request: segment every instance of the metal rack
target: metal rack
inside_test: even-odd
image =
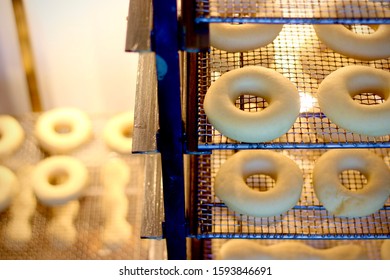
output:
[[[390,234],[390,198],[384,207],[377,212],[367,217],[351,218],[340,218],[329,214],[316,197],[312,185],[312,171],[315,160],[326,150],[309,149],[311,150],[289,149],[290,150],[278,150],[295,161],[303,172],[304,184],[300,200],[295,207],[279,216],[260,218],[239,214],[228,209],[224,204],[214,193],[213,186],[216,173],[227,158],[233,154],[234,150],[221,150],[215,151],[210,155],[202,155],[197,158],[197,166],[192,171],[196,173],[192,192],[196,193],[193,203],[195,207],[193,213],[193,238],[240,238],[315,239],[361,239],[388,238]],[[342,173],[340,178],[344,186],[352,190],[363,186],[367,180],[359,173],[351,170]],[[260,191],[266,191],[274,186],[274,180],[268,176],[260,175],[248,177],[247,182],[249,186]],[[388,166],[390,158],[387,149],[374,149],[371,151],[382,157]]]
[[[249,0],[242,0],[238,1],[232,0],[195,0],[196,4],[196,22],[239,22],[278,23],[370,23],[379,21],[383,23],[389,23],[389,15],[388,10],[389,6],[389,2],[384,0],[373,1],[367,0],[362,0],[358,1],[354,0],[307,0],[275,0],[267,1],[259,0],[255,1]]]
[[[189,116],[189,123],[197,123],[197,127],[192,130],[188,130],[189,135],[188,139],[190,147],[195,150],[269,148],[267,149],[294,148],[346,148],[357,147],[362,148],[373,147],[390,148],[390,136],[376,137],[369,137],[349,132],[332,123],[321,111],[316,98],[317,87],[325,77],[338,68],[349,65],[364,65],[386,70],[390,70],[390,60],[386,59],[364,62],[345,57],[326,48],[317,38],[312,25],[284,25],[282,31],[274,42],[263,48],[242,53],[230,53],[212,48],[209,52],[202,52],[198,54],[195,62],[197,69],[197,90],[189,98],[188,107],[197,105],[197,108],[192,110],[193,114]],[[275,70],[286,77],[297,86],[301,99],[301,113],[292,128],[284,135],[270,142],[253,144],[247,143],[241,143],[225,137],[215,129],[208,121],[203,109],[203,100],[209,86],[219,77],[228,71],[250,65],[259,65]],[[263,99],[245,94],[237,102],[237,106],[246,111],[258,111],[268,106]],[[354,96],[357,102],[368,105],[378,104],[384,101],[381,97],[371,94]],[[365,25],[352,27],[360,34],[370,33],[369,27]]]
[[[155,63],[158,75],[157,90],[159,125],[157,136],[158,151],[161,155],[165,213],[163,225],[163,236],[167,241],[168,259],[183,259],[187,257],[185,238],[190,237],[195,245],[206,250],[209,239],[236,238],[263,239],[267,238],[324,239],[381,239],[390,237],[389,200],[381,210],[371,216],[351,219],[337,218],[330,215],[317,200],[311,186],[311,170],[314,160],[328,148],[369,148],[380,155],[389,164],[388,150],[390,143],[389,136],[377,137],[367,137],[348,132],[331,123],[321,111],[315,97],[317,87],[324,77],[338,68],[350,64],[363,64],[386,70],[390,69],[389,59],[363,62],[344,57],[328,49],[317,40],[310,24],[325,24],[332,23],[347,24],[358,32],[370,32],[370,28],[361,24],[390,23],[388,1],[313,0],[265,1],[205,0],[183,1],[179,10],[175,0],[160,1],[153,0],[153,14],[150,7],[144,10],[146,15],[153,17],[153,25],[147,35],[142,37],[143,49],[130,41],[128,51],[152,51],[156,56]],[[288,78],[298,87],[303,103],[300,116],[290,131],[281,137],[270,142],[250,144],[237,142],[225,137],[212,127],[203,111],[203,99],[210,84],[226,72],[246,65],[261,65],[275,70]],[[229,155],[240,149],[274,149],[291,157],[299,163],[305,174],[305,185],[300,202],[288,212],[277,217],[257,218],[237,214],[229,210],[213,193],[213,178],[219,167]],[[280,23],[286,25],[273,43],[263,48],[243,53],[227,53],[210,47],[208,39],[208,24],[215,22],[254,23]],[[263,99],[243,95],[237,104],[242,110],[259,110],[267,105]],[[364,178],[352,171],[341,175],[345,185],[364,184]],[[356,97],[358,103],[376,104],[384,101],[378,96],[362,94]],[[249,183],[254,187],[261,185],[271,188],[274,180],[266,177],[252,177]],[[188,210],[185,203],[185,172],[188,173],[190,185]],[[190,166],[185,170],[184,154],[189,154]],[[141,15],[141,20],[148,23],[150,19]],[[202,255],[193,251],[196,256]]]

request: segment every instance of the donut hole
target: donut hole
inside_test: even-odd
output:
[[[129,126],[124,127],[122,131],[122,136],[126,138],[132,138],[132,133],[133,131],[131,125],[127,125]]]
[[[345,170],[339,174],[339,178],[342,185],[347,189],[351,191],[355,191],[363,189],[367,184],[367,178],[360,171],[350,169],[352,170]]]
[[[271,176],[264,174],[253,174],[255,175],[250,175],[250,176],[246,178],[246,182],[249,187],[258,191],[263,192],[267,191],[271,189],[275,186],[275,180]]]
[[[367,35],[375,33],[378,28],[378,25],[369,25],[356,24],[352,25],[344,25],[347,29],[357,34],[362,34]]]
[[[49,184],[53,186],[58,186],[64,184],[69,178],[69,174],[67,171],[63,170],[59,169],[61,170],[56,170],[56,171],[49,174],[48,179]]]
[[[237,107],[244,111],[253,112],[257,112],[262,110],[268,107],[270,105],[269,104],[266,99],[263,98],[258,96],[247,94],[242,94],[237,98],[236,103],[236,107]]]
[[[365,92],[363,93],[359,93],[353,96],[353,100],[363,105],[378,105],[384,102],[385,98],[381,95],[378,93],[371,93]]]
[[[60,124],[55,124],[54,127],[54,131],[59,134],[66,134],[70,133],[73,129],[73,126],[71,124],[67,123],[58,123]]]

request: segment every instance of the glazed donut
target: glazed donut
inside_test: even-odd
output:
[[[79,198],[82,194],[88,182],[88,170],[80,160],[69,156],[60,155],[58,156],[52,156],[40,161],[34,169],[32,176],[32,185],[37,198],[44,204],[50,206],[60,205],[72,200]]]
[[[53,155],[58,154],[62,154],[71,152],[90,140],[92,136],[92,126],[88,115],[84,112],[76,108],[58,108],[43,112],[38,118],[35,127],[35,134],[42,148]]]
[[[390,239],[385,239],[387,240],[384,240],[381,246],[381,259],[384,260],[390,260]]]
[[[345,56],[361,60],[374,60],[388,58],[390,55],[390,25],[386,24],[381,24],[373,34],[358,34],[348,29],[343,24],[322,24],[313,26],[317,36],[323,43],[333,50]]]
[[[211,85],[206,94],[204,101],[204,110],[210,123],[219,131],[226,136],[232,139],[243,142],[264,142],[272,140],[279,137],[288,131],[297,119],[300,109],[300,98],[296,87],[287,78],[273,70],[259,66],[247,66],[239,69],[232,70],[224,74]],[[269,106],[261,111],[255,112],[246,112],[236,107],[235,100],[244,94],[249,94],[263,98],[268,102]]]
[[[11,203],[19,188],[19,183],[17,178],[15,174],[8,168],[0,165],[0,212],[6,209]]]
[[[386,202],[390,194],[390,170],[381,158],[370,151],[358,149],[351,149],[347,150],[331,150],[326,152],[317,160],[313,170],[313,182],[315,194],[319,200],[329,212],[336,216],[347,217],[358,217],[370,215],[380,209]],[[360,189],[352,191],[342,185],[338,175],[347,170],[356,170],[362,173],[367,179],[367,184]]]
[[[133,122],[133,114],[129,112],[125,112],[117,115],[111,118],[107,123],[104,129],[103,133],[103,137],[106,144],[109,148],[119,153],[124,153],[124,154],[132,152],[132,144]]]
[[[223,244],[221,247],[217,258],[224,260],[353,260],[358,259],[363,260],[368,259],[368,257],[361,246],[351,244],[345,245],[340,245],[326,249],[317,249],[300,242],[294,241],[279,242],[275,244],[266,246],[258,243],[252,240],[246,240],[238,239],[236,240],[231,240]]]
[[[301,171],[294,161],[287,157],[279,153],[266,150],[242,150],[232,156],[222,164],[215,178],[214,186],[216,196],[226,204],[228,208],[241,214],[245,214],[260,217],[268,217],[278,215],[292,208],[299,201],[303,185],[303,176]],[[269,176],[275,180],[275,186],[271,189],[264,192],[257,191],[249,187],[246,182],[246,178],[252,175],[261,173]]]
[[[210,37],[210,45],[218,49],[230,52],[243,52],[253,50],[267,45],[273,42],[275,38],[279,35],[283,27],[283,24],[253,24],[247,23],[241,24],[219,23],[210,23],[209,27]]]
[[[320,108],[329,119],[337,125],[349,131],[369,136],[382,136],[390,134],[390,102],[389,98],[390,88],[390,73],[385,71],[367,66],[363,66],[353,65],[340,68],[329,75],[323,80],[319,86],[317,96]],[[371,106],[358,103],[352,99],[356,94],[368,92],[376,94],[382,97],[385,101],[380,104],[376,104]]]
[[[16,150],[20,148],[25,138],[25,134],[23,129],[19,123],[15,118],[8,115],[0,115],[0,158],[12,155]]]

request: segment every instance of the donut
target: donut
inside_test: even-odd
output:
[[[16,150],[20,148],[25,138],[25,134],[23,129],[19,123],[14,117],[7,115],[0,115],[0,158],[12,155]]]
[[[373,60],[386,58],[390,56],[390,25],[384,24],[373,26],[374,32],[370,34],[358,34],[341,24],[319,24],[313,26],[316,34],[320,41],[335,51],[345,56],[361,60]],[[343,1],[327,9],[331,12],[325,16],[329,17],[342,18],[388,18],[390,15],[389,9],[378,8],[375,4],[367,1],[362,1],[355,0],[351,1]],[[325,10],[320,7],[317,11],[319,15]]]
[[[264,24],[254,23],[256,24],[246,23],[241,24],[233,23],[209,23],[209,31],[210,45],[220,50],[223,50],[229,52],[243,52],[252,50],[263,47],[273,42],[274,40],[279,34],[283,28],[283,24]],[[255,2],[251,3],[239,3],[235,0],[234,0],[235,4],[223,1],[220,1],[219,7],[224,9],[227,13],[222,13],[226,16],[233,15],[245,10],[254,11],[259,11],[249,16],[255,17],[270,16],[268,8],[268,14],[261,13],[265,7],[257,6]],[[274,17],[282,17],[282,11],[275,11],[272,15]]]
[[[325,249],[317,249],[300,242],[294,241],[279,242],[272,245],[262,245],[252,240],[243,240],[242,239],[226,241],[221,247],[217,258],[223,260],[353,260],[357,259],[364,260],[369,258],[361,246],[352,244],[340,245]]]
[[[90,140],[92,136],[92,127],[90,119],[86,113],[76,108],[56,108],[42,113],[38,118],[35,125],[35,135],[42,148],[53,155],[60,154],[65,154],[73,151]]]
[[[34,169],[31,180],[34,191],[38,199],[45,205],[51,206],[60,205],[72,200],[79,198],[82,194],[88,182],[88,170],[81,161],[73,157],[64,155],[58,155],[49,157],[39,162]]]
[[[318,199],[329,212],[335,216],[352,218],[353,217],[360,217],[369,215],[379,210],[386,202],[390,194],[390,171],[388,167],[380,157],[373,153],[367,150],[357,149],[346,149],[340,150],[330,150],[323,154],[316,162],[313,169],[313,181],[314,191]],[[357,190],[350,190],[343,186],[338,175],[347,170],[356,170],[362,173],[367,179],[367,184]]]
[[[385,239],[387,240],[384,240],[381,246],[381,250],[380,252],[382,261],[383,260],[390,260],[390,239]]]
[[[102,236],[102,240],[105,247],[109,249],[115,249],[120,247],[127,241],[128,241],[132,231],[132,228],[130,224],[127,220],[129,206],[129,202],[125,191],[130,179],[130,175],[129,168],[125,162],[118,158],[111,158],[102,167],[101,178],[104,190],[103,198],[104,226]]]
[[[220,132],[226,136],[232,139],[243,142],[263,142],[270,141],[281,136],[289,130],[296,120],[300,111],[300,98],[297,88],[287,78],[275,71],[261,66],[247,66],[226,72],[212,84],[206,93],[203,106],[209,122]],[[243,111],[235,106],[236,99],[245,94],[253,95],[265,99],[269,105],[264,109],[260,111],[254,112]]]
[[[230,52],[243,52],[253,50],[267,45],[273,42],[275,38],[279,35],[283,27],[283,24],[253,24],[247,23],[241,24],[219,23],[209,23],[210,45],[218,49]]]
[[[375,32],[370,34],[358,34],[348,29],[343,24],[322,24],[313,26],[316,34],[320,41],[321,41],[332,50],[347,57],[363,60],[371,60],[384,59],[390,57],[390,25],[384,24],[379,25]]]
[[[6,209],[11,203],[16,193],[18,192],[19,184],[18,180],[15,174],[8,168],[4,166],[0,165],[0,212]]]
[[[390,102],[389,98],[390,92],[390,73],[386,71],[366,66],[351,65],[336,70],[326,77],[319,85],[317,95],[319,105],[324,114],[333,122],[337,125],[352,132],[368,136],[382,136],[390,134]],[[373,93],[381,97],[385,100],[382,104],[368,105],[360,104],[352,99],[354,96],[362,93]]]
[[[118,114],[111,118],[107,123],[104,128],[103,133],[103,137],[104,141],[109,148],[119,153],[127,154],[132,151],[132,144],[133,122],[133,114],[129,112],[125,112]]]
[[[216,196],[224,202],[228,208],[241,214],[245,214],[260,217],[268,217],[278,215],[292,208],[299,200],[303,185],[303,176],[301,171],[295,162],[286,156],[276,152],[265,150],[242,150],[230,157],[222,164],[215,177],[214,187]],[[267,175],[275,180],[275,185],[272,189],[265,191],[257,191],[249,187],[246,182],[246,178],[256,174],[262,174]]]

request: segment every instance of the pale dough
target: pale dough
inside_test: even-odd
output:
[[[383,160],[375,154],[367,150],[359,149],[340,149],[335,150],[330,150],[325,153],[316,161],[313,171],[313,182],[315,194],[319,200],[330,213],[336,216],[349,217],[358,217],[370,215],[382,208],[390,195],[390,170]],[[350,190],[342,185],[339,176],[342,172],[348,170],[356,170],[362,173],[367,179],[367,183],[363,188],[356,190]]]
[[[288,157],[276,152],[267,150],[242,150],[232,156],[222,164],[215,178],[214,186],[216,195],[226,204],[228,208],[242,214],[264,217],[279,215],[292,208],[299,201],[303,185],[303,177],[302,172],[296,163]],[[257,191],[249,187],[246,182],[246,178],[255,174],[263,174],[272,177],[275,181],[275,185],[272,189],[265,191]]]
[[[13,117],[8,115],[0,115],[0,158],[10,156],[16,152],[21,146],[25,138],[25,134],[23,129],[19,122]]]
[[[290,129],[298,117],[300,110],[300,98],[296,86],[288,79],[274,70],[259,66],[248,66],[226,72],[213,83],[208,90],[205,97],[203,106],[209,122],[220,132],[225,136],[238,141],[255,143],[270,141],[281,136]],[[244,111],[236,107],[235,102],[240,96],[245,94],[261,97],[267,101],[268,105],[265,109],[254,112]]]
[[[63,155],[49,157],[39,162],[35,167],[31,179],[33,188],[36,195],[40,202],[46,205],[52,206],[57,205],[61,205],[71,200],[79,198],[84,192],[89,180],[89,173],[85,165],[79,160],[74,157]]]
[[[340,245],[326,249],[317,249],[300,242],[292,241],[279,242],[273,245],[261,245],[251,240],[231,240],[223,244],[217,258],[225,260],[364,260],[369,258],[361,246],[351,244],[349,245]]]
[[[70,153],[91,140],[93,134],[92,129],[92,125],[89,116],[81,110],[76,108],[60,108],[52,109],[41,114],[38,118],[35,125],[35,135],[43,149],[53,155]]]
[[[125,191],[126,186],[128,185],[130,178],[129,168],[125,162],[118,158],[111,158],[102,166],[101,178],[104,190],[102,199],[103,201],[104,225],[102,236],[102,240],[105,247],[110,249],[114,249],[118,248],[124,244],[129,240],[132,232],[132,227],[127,219],[129,203]]]
[[[367,66],[355,65],[350,65],[336,70],[326,77],[319,85],[317,96],[320,108],[327,117],[335,124],[349,131],[369,136],[382,136],[390,134],[390,102],[389,98],[390,90],[390,73],[386,71]],[[360,104],[352,99],[354,96],[361,93],[373,93],[382,97],[385,101],[381,104],[369,105]]]

